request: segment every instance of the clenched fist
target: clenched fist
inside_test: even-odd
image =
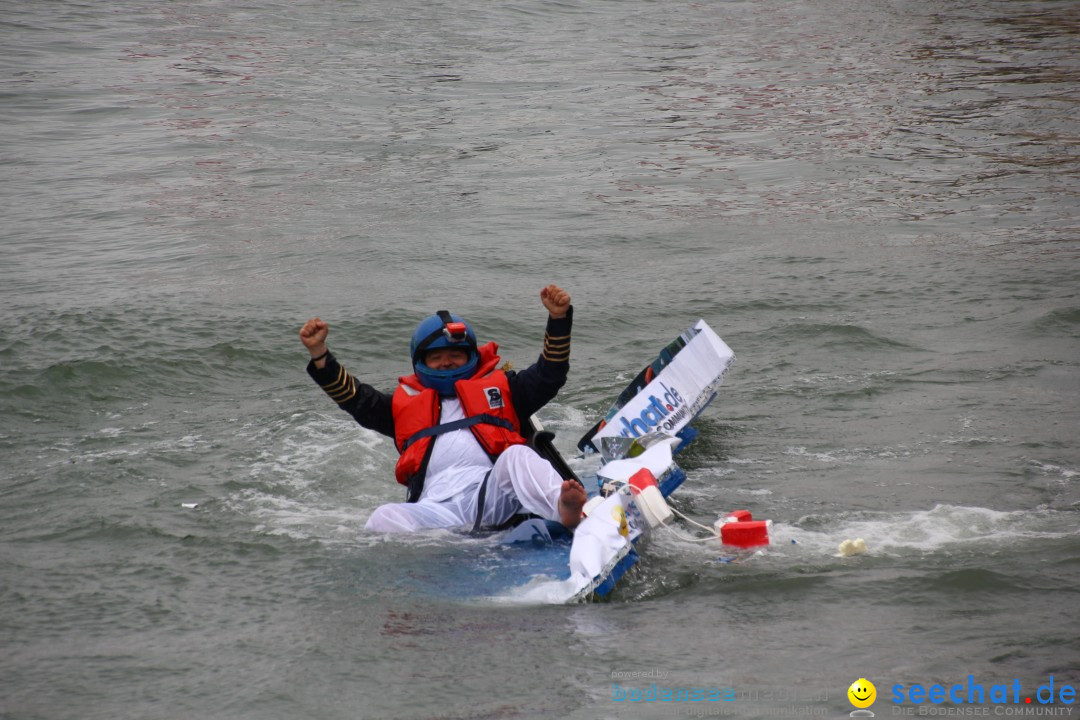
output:
[[[299,334],[301,341],[308,349],[312,357],[318,357],[326,352],[326,341],[328,334],[328,324],[319,318],[315,317],[308,320],[301,329]]]
[[[552,318],[559,319],[565,317],[571,304],[571,296],[564,290],[555,284],[551,284],[541,290],[540,295],[542,302]]]

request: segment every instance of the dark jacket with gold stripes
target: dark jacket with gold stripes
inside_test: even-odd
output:
[[[570,341],[573,311],[572,306],[564,319],[548,318],[542,353],[534,364],[519,372],[507,371],[513,407],[519,418],[528,418],[555,397],[566,380],[569,369]],[[329,353],[325,367],[318,370],[312,361],[307,366],[308,373],[341,408],[352,415],[360,425],[393,438],[395,434],[392,407],[392,393],[385,393],[357,380]]]

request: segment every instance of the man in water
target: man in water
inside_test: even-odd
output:
[[[535,364],[520,372],[499,370],[498,345],[492,341],[478,348],[473,328],[460,317],[443,311],[422,320],[413,333],[410,351],[414,374],[401,377],[394,394],[386,394],[356,380],[327,349],[328,324],[314,317],[300,329],[300,338],[311,354],[308,373],[344,411],[349,412],[361,425],[393,438],[400,454],[395,473],[398,482],[408,487],[407,502],[379,506],[367,520],[366,529],[383,532],[405,532],[431,528],[486,528],[502,526],[518,513],[531,513],[573,528],[579,523],[586,494],[578,482],[562,478],[551,465],[526,444],[521,425],[556,395],[568,376],[572,308],[570,295],[555,284],[541,289],[540,298],[549,314],[542,353]]]

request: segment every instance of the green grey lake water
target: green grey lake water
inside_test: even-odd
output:
[[[848,716],[847,686],[860,677],[877,684],[876,715],[972,707],[891,702],[894,686],[1021,683],[1025,693],[1080,684],[1080,448],[1080,120],[1080,8],[1068,0],[515,0],[511,2],[127,0],[105,2],[0,2],[0,269],[0,717],[11,720],[84,718],[608,718]],[[610,602],[566,607],[474,600],[415,590],[433,564],[491,550],[458,537],[387,538],[362,532],[373,507],[398,499],[392,442],[358,427],[309,380],[296,330],[312,314],[329,321],[334,352],[356,375],[387,390],[407,368],[408,338],[417,319],[443,306],[467,317],[518,367],[539,354],[544,318],[537,292],[550,281],[568,288],[576,304],[571,380],[542,416],[567,454],[651,353],[703,317],[739,357],[682,463],[689,476],[674,505],[705,524],[737,507],[774,521],[774,545],[744,563],[724,563],[725,550],[657,533]],[[617,692],[650,686],[731,689],[732,702],[626,702]],[[838,543],[864,537],[867,555],[837,558]],[[1077,709],[1019,701],[994,711]]]

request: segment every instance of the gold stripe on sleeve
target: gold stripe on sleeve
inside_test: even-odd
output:
[[[546,360],[553,362],[568,362],[570,353],[570,335],[552,337],[545,333],[544,348],[542,355]]]
[[[327,393],[333,394],[346,386],[349,375],[343,367],[339,366],[339,372],[337,378],[332,382],[323,386]]]
[[[357,390],[355,380],[352,375],[345,370],[344,367],[339,367],[339,373],[336,379],[330,384],[323,386],[324,391],[338,404],[346,402],[356,395]]]
[[[350,375],[348,387],[338,393],[329,396],[338,404],[342,404],[352,399],[356,394],[357,390],[356,389],[355,382]]]

